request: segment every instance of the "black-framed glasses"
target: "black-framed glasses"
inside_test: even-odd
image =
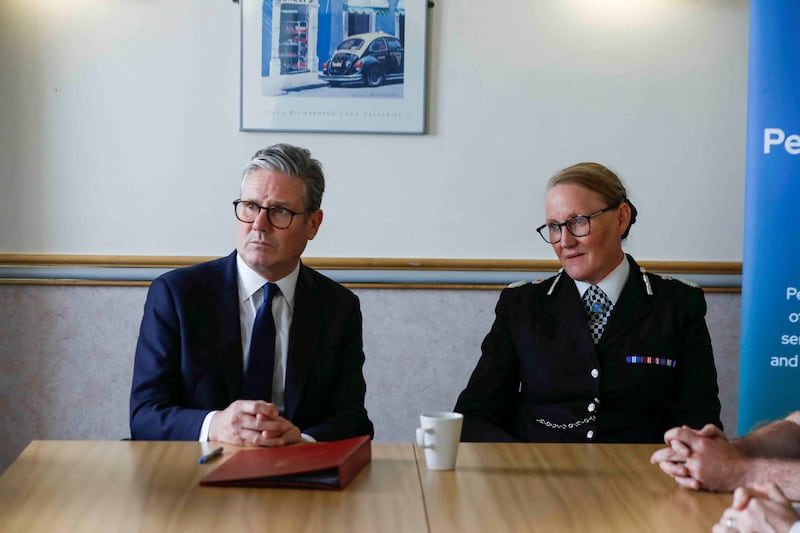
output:
[[[570,234],[576,237],[581,237],[589,235],[591,228],[591,219],[611,210],[618,208],[622,203],[617,203],[588,215],[577,215],[569,218],[562,223],[547,223],[539,226],[536,230],[545,241],[550,244],[555,244],[561,241],[562,235],[562,227],[566,227]]]
[[[313,211],[307,210],[296,212],[281,206],[275,206],[265,207],[252,202],[239,199],[234,201],[235,215],[238,220],[247,223],[253,223],[260,214],[262,210],[266,212],[268,221],[270,225],[278,229],[287,229],[291,224],[294,217],[298,215],[311,213]]]

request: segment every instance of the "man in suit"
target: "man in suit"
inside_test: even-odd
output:
[[[679,281],[653,276],[622,252],[622,243],[637,215],[618,176],[604,166],[594,163],[581,163],[562,170],[549,181],[546,202],[547,222],[537,230],[551,244],[563,268],[557,275],[543,282],[511,286],[502,292],[497,305],[495,322],[482,344],[482,354],[464,391],[460,395],[454,410],[464,414],[462,441],[590,442],[659,442],[665,430],[679,423],[701,428],[705,423],[721,424],[716,373],[709,334],[704,319],[706,308],[702,290]]]
[[[149,440],[210,440],[249,445],[278,446],[316,440],[333,440],[374,433],[364,405],[366,387],[362,372],[364,362],[360,309],[357,297],[347,289],[302,264],[300,258],[308,241],[316,236],[324,216],[320,206],[325,184],[321,166],[306,149],[280,144],[258,151],[243,171],[240,198],[233,203],[237,220],[235,251],[226,257],[170,272],[154,280],[148,292],[135,358],[130,405],[131,438]]]

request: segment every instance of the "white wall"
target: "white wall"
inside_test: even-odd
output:
[[[256,149],[278,141],[306,145],[325,165],[328,179],[323,230],[306,252],[314,257],[552,258],[552,252],[533,232],[543,217],[542,194],[545,181],[555,170],[581,160],[600,160],[619,171],[642,214],[627,247],[641,260],[741,261],[742,245],[748,6],[746,0],[512,0],[508,2],[437,0],[428,18],[428,133],[421,136],[239,132],[239,5],[227,0],[0,0],[0,253],[221,255],[233,248],[233,221],[230,202],[238,194],[239,170]]]

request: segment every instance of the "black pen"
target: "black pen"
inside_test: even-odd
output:
[[[219,456],[223,454],[223,447],[218,447],[210,452],[201,456],[198,460],[198,464],[203,464],[208,462]]]

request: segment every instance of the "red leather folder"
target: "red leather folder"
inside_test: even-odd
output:
[[[276,448],[263,448],[239,451],[200,480],[200,486],[275,487],[285,487],[327,489],[344,489],[371,460],[371,438],[366,435],[342,440]]]

